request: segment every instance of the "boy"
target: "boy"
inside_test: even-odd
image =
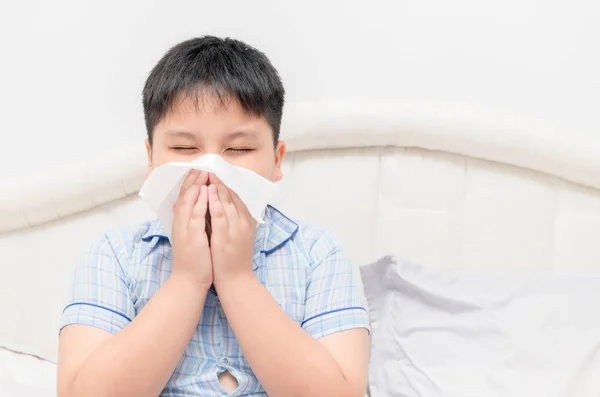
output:
[[[100,396],[120,397],[246,395],[293,396],[365,396],[369,350],[369,326],[366,305],[358,273],[330,236],[318,228],[293,221],[271,206],[266,209],[265,222],[258,227],[239,198],[212,174],[194,171],[187,176],[175,205],[171,241],[167,238],[157,220],[132,228],[109,231],[97,242],[76,269],[71,298],[64,311],[59,344],[58,384],[59,397]],[[159,165],[173,161],[191,161],[206,153],[218,154],[231,163],[251,170],[272,181],[281,180],[285,143],[278,139],[285,92],[277,72],[263,53],[237,40],[204,37],[186,41],[172,48],[151,71],[142,93],[147,132],[148,174]]]

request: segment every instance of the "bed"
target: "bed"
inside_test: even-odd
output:
[[[295,103],[286,107],[281,136],[288,144],[283,180],[272,204],[293,217],[314,222],[329,228],[345,246],[357,266],[362,266],[390,253],[438,269],[485,272],[491,274],[591,274],[600,270],[600,137],[555,129],[541,122],[463,104],[387,100]],[[141,135],[140,142],[81,160],[3,182],[0,188],[0,254],[2,266],[0,311],[3,323],[0,331],[0,372],[16,388],[36,387],[36,396],[54,395],[54,374],[59,320],[76,259],[106,229],[149,219],[154,215],[137,196],[147,164]]]

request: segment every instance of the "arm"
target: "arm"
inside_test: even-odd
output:
[[[59,397],[77,397],[112,396],[143,397],[158,396],[166,384],[192,336],[201,315],[207,291],[199,288],[197,284],[188,280],[172,277],[160,289],[135,319],[121,331],[113,336],[109,332],[85,325],[76,324],[65,327],[61,332],[60,339],[58,374]]]
[[[317,340],[290,319],[259,281],[254,277],[244,277],[221,283],[217,290],[224,311],[240,345],[254,372],[269,395],[273,397],[284,396],[325,396],[329,397],[340,396],[348,397],[365,395],[368,368],[369,350],[368,330],[361,328],[353,329],[329,335]]]
[[[171,376],[198,324],[213,277],[205,218],[207,203],[206,173],[192,172],[186,179],[174,208],[174,216],[172,240],[173,263],[171,276],[137,316],[124,272],[115,251],[124,252],[123,248],[115,250],[106,237],[97,244],[76,272],[72,298],[63,315],[65,326],[60,336],[58,375],[58,391],[60,397],[84,397],[105,396],[150,397],[159,395]]]
[[[300,327],[284,312],[270,294],[255,277],[252,270],[255,224],[239,197],[222,185],[212,184],[209,190],[209,207],[212,218],[211,248],[215,286],[223,309],[231,327],[252,369],[267,392],[271,397],[288,396],[342,396],[347,397],[364,396],[366,389],[367,369],[369,357],[368,319],[365,300],[358,271],[340,251],[336,244],[328,238],[319,241],[311,251],[314,261],[307,288],[304,323]]]

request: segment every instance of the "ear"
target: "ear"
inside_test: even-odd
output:
[[[152,166],[152,148],[150,144],[148,139],[146,139],[145,142],[146,149],[147,155],[147,167],[145,175],[146,180],[147,179],[152,171],[153,167]]]
[[[285,142],[280,140],[277,145],[275,152],[275,169],[273,177],[274,182],[280,181],[283,177],[282,168],[281,170],[282,163],[286,150],[286,146]]]

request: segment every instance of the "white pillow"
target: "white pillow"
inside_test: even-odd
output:
[[[56,388],[56,364],[41,358],[0,347],[0,396],[13,397],[56,397],[57,393]]]
[[[600,278],[546,276],[522,278],[459,274],[426,269],[416,264],[389,256],[361,268],[363,282],[369,305],[373,331],[370,382],[372,396],[433,397],[583,397],[600,396]]]

